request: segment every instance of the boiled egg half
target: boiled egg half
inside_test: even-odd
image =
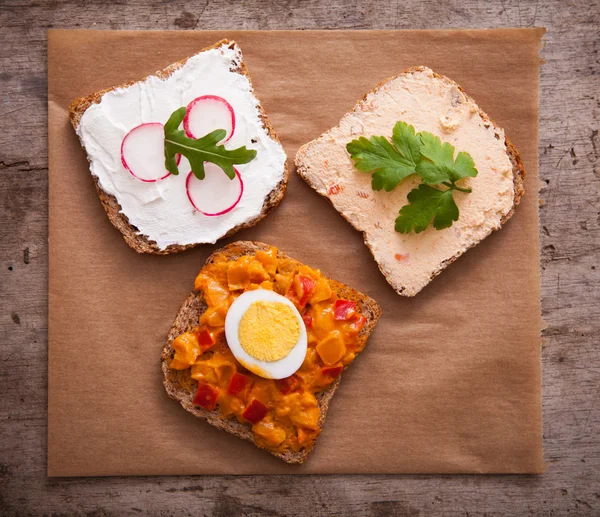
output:
[[[305,325],[299,312],[290,300],[270,290],[258,289],[242,293],[230,306],[225,319],[225,334],[227,342],[235,358],[248,370],[264,378],[281,379],[290,376],[298,370],[305,359],[307,348],[307,337]]]

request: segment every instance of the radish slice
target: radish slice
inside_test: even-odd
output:
[[[222,97],[211,95],[205,95],[197,98],[189,103],[183,122],[184,128],[188,137],[193,138],[200,138],[217,129],[225,129],[227,133],[226,139],[222,142],[228,141],[232,136],[235,130],[235,115],[232,106]]]
[[[155,182],[168,177],[171,173],[165,169],[164,140],[164,129],[163,124],[156,122],[142,124],[132,129],[124,138],[121,145],[121,161],[124,167],[136,178],[145,182]],[[177,164],[179,164],[181,156],[177,154]]]
[[[228,177],[221,168],[214,164],[207,162],[205,164],[205,179],[199,180],[191,171],[186,180],[186,187],[187,195],[189,200],[196,210],[207,216],[219,216],[227,213],[233,209],[239,202],[242,196],[244,188],[242,179],[236,168],[235,170],[236,176],[233,180]]]

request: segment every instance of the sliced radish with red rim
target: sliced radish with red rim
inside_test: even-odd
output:
[[[234,168],[236,175],[234,179],[230,179],[221,168],[210,162],[204,163],[205,171],[205,179],[199,180],[191,171],[186,180],[186,187],[188,198],[196,210],[207,216],[219,216],[227,213],[233,209],[239,202],[242,196],[244,188],[242,179],[238,171]]]
[[[136,178],[145,182],[155,182],[163,179],[169,176],[170,172],[166,170],[165,166],[164,143],[164,125],[158,122],[152,122],[148,123],[144,123],[132,129],[124,138],[121,145],[121,161],[124,167]],[[179,164],[181,156],[177,154],[177,164]]]
[[[220,129],[225,129],[227,136],[223,142],[227,141],[232,137],[235,130],[235,115],[232,106],[222,97],[211,95],[205,95],[197,98],[189,103],[183,123],[184,128],[188,137],[193,138],[201,138],[215,130]]]

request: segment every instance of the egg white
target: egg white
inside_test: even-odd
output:
[[[236,359],[249,370],[265,378],[280,379],[289,377],[299,369],[305,359],[307,347],[307,337],[305,325],[299,312],[290,300],[272,291],[261,289],[244,292],[230,306],[225,319],[225,334],[228,345]],[[251,304],[258,301],[283,303],[292,309],[299,323],[300,335],[297,342],[287,356],[275,361],[261,361],[251,356],[243,349],[239,340],[239,328],[240,320]]]

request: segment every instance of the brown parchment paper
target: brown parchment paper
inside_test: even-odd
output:
[[[276,32],[122,32],[50,30],[49,35],[49,122],[50,206],[48,474],[54,476],[145,474],[344,473],[538,473],[543,471],[540,378],[540,300],[538,246],[537,143],[539,47],[543,29],[528,30]],[[281,205],[256,227],[218,244],[164,257],[137,255],[108,221],[96,194],[86,159],[67,117],[67,105],[79,96],[142,77],[198,51],[224,37],[233,38],[241,45],[255,88],[292,162],[297,148],[333,125],[373,86],[411,65],[426,65],[458,82],[507,133],[520,151],[528,172],[525,198],[507,225],[453,264],[413,299],[400,297],[388,286],[358,233],[292,171],[288,192]],[[239,238],[270,242],[292,256],[374,297],[384,313],[364,352],[346,373],[332,402],[321,437],[306,465],[289,466],[268,454],[191,416],[167,396],[161,384],[160,353],[167,332],[203,261],[216,247]]]

